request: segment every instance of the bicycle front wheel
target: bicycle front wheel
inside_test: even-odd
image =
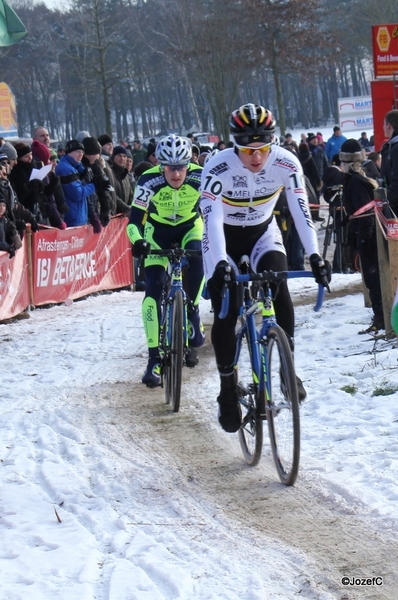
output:
[[[170,345],[168,353],[168,364],[165,375],[166,382],[166,401],[170,403],[171,407],[174,412],[178,412],[180,407],[183,355],[184,337],[183,322],[183,315],[184,307],[182,290],[176,290],[173,302],[170,308],[171,312],[169,322],[169,327],[171,328],[170,341]]]
[[[263,441],[263,421],[259,418],[258,411],[259,397],[257,376],[255,374],[252,365],[252,352],[258,352],[259,347],[256,343],[253,348],[250,343],[247,332],[241,338],[238,333],[237,343],[240,347],[237,369],[238,392],[242,410],[242,425],[238,432],[239,439],[244,459],[249,466],[255,466],[259,461],[261,456]]]
[[[299,406],[297,385],[293,359],[285,332],[278,326],[272,326],[269,331],[267,338],[267,353],[268,387],[269,393],[266,405],[266,411],[271,445],[274,461],[281,481],[285,486],[293,485],[297,477],[300,457],[300,427]]]

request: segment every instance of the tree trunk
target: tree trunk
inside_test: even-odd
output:
[[[272,63],[272,70],[275,84],[276,104],[278,108],[278,118],[281,135],[285,135],[286,129],[285,118],[285,114],[282,89],[279,69],[278,65],[276,43],[275,37],[272,33],[271,39],[272,41],[271,45]]]

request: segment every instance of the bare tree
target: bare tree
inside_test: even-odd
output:
[[[140,31],[145,31],[146,41],[150,43],[153,50],[163,55],[168,61],[180,64],[186,86],[187,100],[194,105],[194,118],[200,121],[199,110],[195,100],[194,85],[198,81],[203,88],[213,119],[215,132],[220,136],[228,138],[228,116],[233,106],[244,75],[254,69],[254,59],[248,42],[250,38],[250,21],[242,3],[235,0],[204,0],[200,3],[195,3],[190,0],[151,0],[146,7],[146,21],[140,23]],[[238,44],[237,48],[231,48],[230,40],[235,40]]]

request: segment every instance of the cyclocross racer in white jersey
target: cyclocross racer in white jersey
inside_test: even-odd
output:
[[[209,160],[203,169],[201,183],[201,209],[204,220],[202,246],[205,274],[208,284],[208,289],[214,308],[214,322],[212,330],[212,338],[221,384],[221,391],[218,397],[219,409],[219,421],[224,430],[234,432],[240,428],[241,416],[236,385],[234,358],[235,352],[235,326],[237,318],[237,306],[235,286],[231,287],[230,309],[226,319],[220,320],[218,316],[221,305],[221,291],[225,282],[234,278],[234,269],[243,255],[248,255],[253,270],[259,272],[265,270],[282,271],[287,270],[287,261],[281,233],[273,216],[273,211],[282,189],[285,188],[289,209],[310,262],[316,281],[326,286],[330,280],[331,267],[319,254],[317,238],[309,209],[305,183],[300,162],[291,152],[272,144],[275,127],[275,122],[270,111],[259,105],[246,104],[233,112],[230,119],[230,130],[235,142],[234,148],[224,150]],[[293,350],[294,322],[294,311],[286,281],[278,283],[278,290],[274,289],[276,317],[278,324],[287,332]],[[306,395],[302,382],[298,379],[299,396],[302,401]]]

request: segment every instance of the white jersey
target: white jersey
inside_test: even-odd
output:
[[[202,172],[201,183],[201,209],[204,219],[204,230],[202,246],[206,277],[211,277],[218,262],[227,259],[224,224],[242,228],[242,236],[246,235],[244,229],[270,222],[281,191],[285,188],[288,206],[307,255],[319,254],[317,238],[309,207],[305,183],[301,164],[295,155],[281,147],[273,145],[264,167],[260,172],[254,173],[244,166],[233,148],[222,151],[206,163]]]

